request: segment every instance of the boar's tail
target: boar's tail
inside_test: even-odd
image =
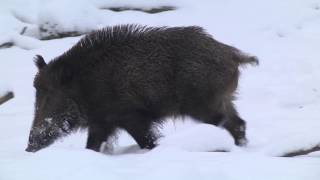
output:
[[[248,65],[246,64],[255,65],[259,65],[259,61],[257,57],[256,56],[252,56],[242,52],[236,49],[235,56],[234,55],[234,60],[238,62],[241,65]]]
[[[239,59],[241,61],[239,61],[241,65],[245,65],[248,64],[256,66],[259,65],[259,61],[257,57],[255,56],[250,56],[246,55],[246,57],[243,57]]]

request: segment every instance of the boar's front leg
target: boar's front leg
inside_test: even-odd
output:
[[[131,127],[127,127],[126,129],[129,134],[133,137],[141,149],[151,149],[155,147],[156,145],[156,140],[158,139],[156,135],[153,132],[150,124],[139,124],[139,123]],[[138,126],[140,127],[137,127]]]
[[[101,145],[104,141],[108,140],[108,136],[109,137],[114,133],[115,129],[113,126],[104,126],[101,124],[96,124],[98,125],[93,125],[89,126],[89,129],[87,143],[86,148],[89,149],[99,152],[100,150]]]
[[[156,141],[158,137],[154,132],[152,128],[153,121],[154,122],[156,122],[158,118],[154,113],[143,110],[137,110],[133,111],[125,112],[126,116],[122,117],[122,126],[134,139],[137,143],[141,149],[151,149],[155,147],[156,145]]]

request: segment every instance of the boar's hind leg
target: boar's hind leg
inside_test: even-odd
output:
[[[244,146],[247,144],[246,133],[246,124],[244,120],[239,117],[238,113],[235,108],[233,103],[230,101],[226,101],[223,106],[222,111],[224,112],[224,116],[220,123],[219,121],[218,127],[219,126],[224,127],[233,137],[236,145],[240,146]]]
[[[108,139],[108,137],[112,135],[114,133],[115,127],[114,129],[111,125],[110,127],[98,125],[91,125],[93,126],[89,126],[89,129],[87,143],[86,148],[89,149],[99,152],[100,150],[101,144]]]
[[[229,132],[233,137],[235,141],[235,144],[239,146],[245,146],[247,143],[246,135],[245,133],[246,129],[246,125],[245,121],[241,119],[238,115],[233,115],[231,116],[222,122],[221,126],[225,128],[225,129],[229,131]]]
[[[140,148],[145,149],[151,149],[155,147],[157,143],[155,143],[158,138],[154,133],[152,130],[152,123],[157,119],[153,114],[141,111],[134,111],[136,112],[131,112],[127,113],[126,117],[122,118],[123,123],[122,126],[134,139],[136,141]]]
[[[247,144],[246,133],[246,125],[245,121],[240,118],[233,104],[230,102],[220,106],[219,108],[217,107],[211,109],[209,108],[202,107],[202,110],[192,115],[194,118],[209,124],[212,124],[221,127],[225,128],[232,136],[234,140],[236,145],[241,146],[243,146]]]

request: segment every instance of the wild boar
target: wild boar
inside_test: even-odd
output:
[[[183,27],[150,27],[138,25],[119,25],[95,31],[85,36],[73,47],[47,64],[39,54],[34,60],[38,68],[38,72],[34,80],[34,86],[36,90],[35,115],[29,138],[29,142],[26,151],[35,152],[50,145],[58,138],[66,135],[80,128],[88,128],[88,136],[86,148],[99,152],[101,144],[109,139],[118,128],[126,130],[135,140],[140,147],[150,149],[156,146],[156,141],[159,136],[154,131],[154,125],[161,124],[168,116],[189,116],[199,121],[211,124],[225,128],[233,137],[236,145],[245,145],[247,141],[245,133],[246,125],[245,121],[240,118],[233,104],[234,96],[238,84],[239,74],[239,65],[258,64],[257,58],[246,54],[235,48],[219,42],[214,39],[203,29],[197,26]]]

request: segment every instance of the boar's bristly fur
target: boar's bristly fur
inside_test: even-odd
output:
[[[233,104],[234,94],[238,84],[239,74],[239,66],[247,64],[258,64],[257,58],[245,54],[235,48],[216,41],[200,27],[195,26],[185,27],[151,27],[136,25],[118,25],[93,32],[81,39],[78,43],[65,53],[46,64],[41,56],[37,56],[36,61],[39,71],[35,78],[34,84],[36,91],[35,116],[29,139],[28,151],[36,151],[48,146],[56,139],[71,132],[76,129],[88,127],[88,133],[87,148],[98,151],[102,143],[110,138],[118,128],[124,129],[133,137],[140,147],[150,149],[155,146],[158,136],[154,131],[153,126],[161,123],[167,116],[189,116],[197,120],[222,127],[229,131],[238,146],[246,144],[245,129],[245,121],[240,118]]]

